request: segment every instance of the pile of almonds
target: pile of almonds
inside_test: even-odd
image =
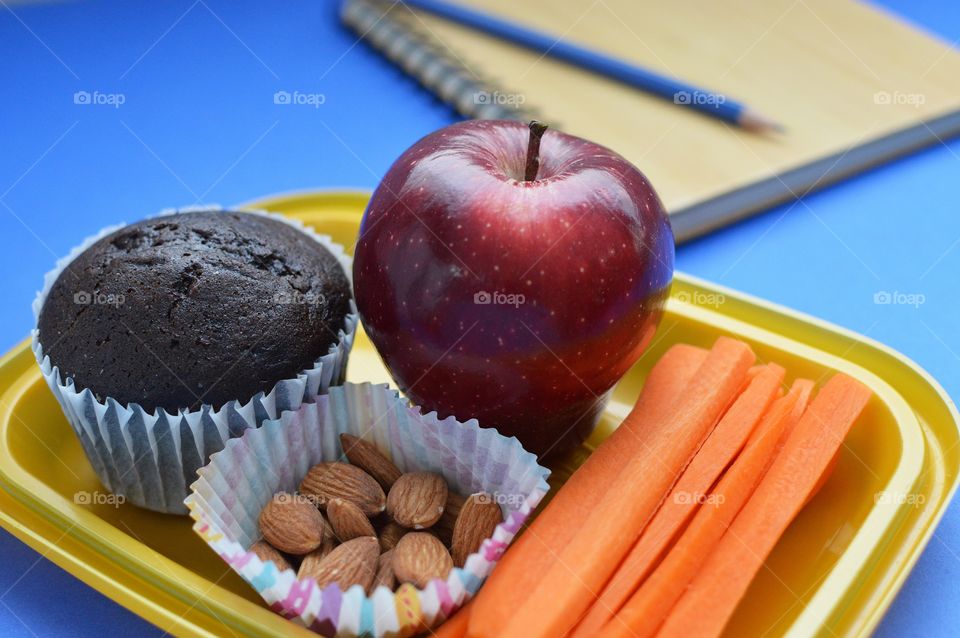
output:
[[[298,494],[276,493],[259,514],[259,526],[263,538],[250,548],[261,560],[273,562],[279,570],[296,569],[298,578],[314,578],[322,588],[336,582],[343,591],[358,583],[370,594],[381,584],[393,590],[404,582],[423,589],[432,578],[445,579],[454,565],[462,567],[468,556],[478,550],[483,540],[491,536],[502,519],[500,508],[489,494],[480,493],[465,497],[450,491],[442,476],[429,472],[403,473],[369,442],[345,433],[339,437],[349,463],[331,462],[314,465],[299,485]]]

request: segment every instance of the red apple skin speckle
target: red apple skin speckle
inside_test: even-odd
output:
[[[529,132],[524,123],[505,121],[470,121],[453,125],[421,139],[395,162],[373,195],[364,216],[354,258],[355,297],[366,330],[400,388],[425,410],[462,419],[477,418],[482,425],[519,438],[529,450],[541,455],[560,455],[583,441],[593,429],[609,390],[642,354],[657,327],[672,278],[675,245],[669,221],[651,184],[631,163],[604,147],[551,129],[543,135],[537,179],[523,182]]]

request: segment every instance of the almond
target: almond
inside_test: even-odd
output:
[[[280,551],[299,555],[306,554],[316,549],[330,532],[322,515],[310,501],[297,495],[281,492],[274,495],[260,513],[258,521],[261,532],[268,543]]]
[[[250,547],[249,551],[253,552],[263,563],[272,562],[278,571],[282,571],[293,568],[283,555],[265,541],[261,540],[256,542]]]
[[[370,521],[360,508],[352,502],[337,498],[333,498],[328,502],[326,511],[329,522],[337,539],[342,542],[363,536],[377,536],[374,528]]]
[[[377,572],[370,590],[371,592],[380,586],[384,586],[393,591],[396,585],[396,581],[393,569],[392,562],[393,550],[388,550],[380,555]]]
[[[469,555],[478,551],[483,541],[492,536],[498,524],[502,523],[503,517],[500,508],[491,495],[486,493],[478,493],[470,496],[464,503],[456,520],[451,541],[451,553],[455,566],[463,567]]]
[[[360,537],[348,541],[336,547],[327,555],[316,561],[304,561],[298,573],[298,578],[313,578],[321,588],[336,582],[341,590],[345,591],[354,585],[361,585],[365,590],[369,590],[376,574],[379,555],[378,541],[373,537]]]
[[[331,553],[336,546],[336,541],[331,538],[326,538],[317,549],[311,552],[303,557],[300,566],[297,571],[299,578],[315,570],[317,566],[325,557]]]
[[[415,472],[404,474],[395,482],[387,497],[387,511],[396,522],[405,527],[415,529],[428,528],[438,521],[442,514],[447,500],[448,490],[446,482],[440,475],[429,472]]]
[[[458,515],[465,501],[465,497],[455,492],[449,491],[443,513],[432,529],[447,546],[451,546],[454,526]]]
[[[384,526],[380,533],[379,538],[381,550],[385,552],[394,548],[401,537],[408,533],[408,529],[396,523],[391,521]]]
[[[398,468],[372,444],[362,439],[343,432],[340,436],[341,445],[344,453],[351,463],[367,472],[380,484],[384,491],[389,491],[393,484],[402,474]]]
[[[331,498],[340,498],[354,503],[368,516],[373,516],[384,510],[385,504],[384,491],[372,477],[360,468],[346,463],[331,462],[314,465],[300,484],[300,491],[315,500],[319,507],[325,508]]]
[[[453,562],[449,553],[440,540],[431,534],[423,532],[410,532],[402,537],[393,551],[392,562],[395,577],[400,582],[408,582],[422,589],[432,580],[436,578],[445,579],[453,567]]]

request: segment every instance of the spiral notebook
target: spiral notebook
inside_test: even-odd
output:
[[[380,0],[345,0],[342,10],[343,22],[465,117],[542,119],[555,128],[599,142],[621,153],[649,176],[670,213],[680,242],[901,155],[960,133],[960,52],[872,6],[849,0],[787,0],[659,3],[654,0],[606,0],[596,3],[550,0],[454,0],[737,98],[786,126],[785,134],[765,137],[737,129],[599,76],[405,6]]]

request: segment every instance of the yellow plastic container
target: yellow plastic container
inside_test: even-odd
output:
[[[933,379],[908,359],[866,338],[806,316],[678,273],[665,317],[652,346],[616,388],[602,423],[588,444],[598,444],[631,409],[651,365],[672,343],[685,342],[708,347],[722,333],[749,341],[761,360],[779,362],[792,375],[822,380],[834,371],[842,371],[866,383],[876,395],[845,443],[839,463],[831,479],[791,526],[752,586],[729,628],[729,635],[866,636],[875,627],[929,539],[956,486],[960,472],[958,414],[951,400]],[[271,636],[313,636],[264,608],[256,594],[192,533],[190,518],[159,514],[108,502],[80,446],[43,381],[26,340],[0,361],[0,524],[63,568],[164,630],[180,636],[230,635]],[[250,204],[298,217],[348,247],[353,245],[368,193],[325,193],[283,195]],[[347,373],[350,381],[391,381],[367,338],[360,331]],[[555,469],[555,488],[589,452],[589,445]]]

